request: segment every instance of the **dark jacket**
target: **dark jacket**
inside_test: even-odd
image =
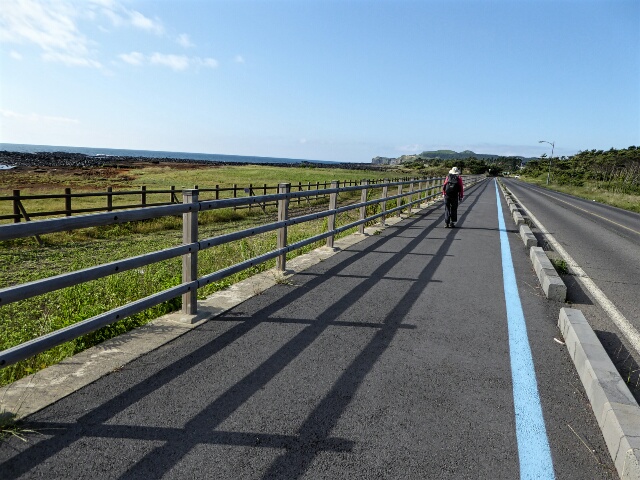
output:
[[[463,180],[461,175],[458,175],[458,185],[459,183],[458,197],[461,201],[463,199],[464,195],[464,191]],[[443,184],[442,190],[443,196],[446,196],[445,192],[447,183],[448,183],[450,174],[448,174]]]

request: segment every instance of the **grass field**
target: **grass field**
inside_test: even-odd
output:
[[[252,184],[258,188],[266,184],[271,187],[283,182],[306,185],[322,182],[370,179],[398,178],[409,174],[399,168],[394,172],[354,170],[332,168],[282,167],[249,165],[227,166],[186,165],[175,164],[147,165],[137,168],[33,169],[25,170],[19,169],[0,172],[0,215],[13,215],[13,201],[1,199],[12,195],[12,190],[20,190],[21,196],[53,194],[60,195],[65,194],[65,188],[70,188],[73,194],[105,192],[111,186],[114,192],[135,191],[144,186],[149,190],[167,190],[174,186],[178,192],[178,200],[181,201],[180,190],[184,188],[193,188],[196,184],[200,189],[229,188],[235,184],[241,189]],[[22,201],[27,214],[56,210],[65,210],[64,198],[56,199],[32,199]],[[107,205],[105,195],[73,199],[73,209],[103,207]],[[122,206],[140,202],[140,196],[124,196],[114,195],[113,207]],[[170,194],[147,194],[147,203],[169,202]],[[202,192],[201,199],[214,199],[213,192]],[[12,220],[0,221],[6,223]]]
[[[103,227],[90,228],[42,236],[42,246],[31,238],[0,242],[0,288],[32,281],[182,244],[182,218],[166,217],[160,219]],[[0,307],[0,351],[181,283],[181,257],[140,268]],[[109,184],[125,189],[147,184],[149,189],[197,184],[201,189],[211,185],[294,183],[384,178],[403,176],[404,172],[397,173],[343,170],[246,166],[190,169],[154,166],[119,172],[106,180],[102,171],[83,171],[78,175],[64,171],[49,171],[45,175],[16,172],[0,177],[0,195],[10,194],[12,189],[20,189],[25,193],[58,193],[66,187],[88,191],[102,190]],[[181,299],[177,298],[38,355],[30,359],[0,370],[0,386],[56,363],[64,358],[145,323],[163,314],[181,308]],[[199,275],[213,272],[272,250],[276,248],[276,233],[271,232],[199,252]],[[237,210],[226,209],[199,214],[199,238],[209,238],[224,233],[274,221],[276,217],[275,209]],[[254,267],[200,289],[197,294],[202,298],[253,274],[274,267],[275,260]],[[288,228],[289,243],[326,231],[326,219]],[[338,226],[355,220],[358,212],[350,212],[337,219]],[[302,206],[307,210],[315,208],[326,209],[326,198]],[[358,201],[359,193],[351,197],[342,194],[341,202]],[[315,244],[290,254],[295,256],[321,245]],[[44,200],[40,208],[48,208]]]

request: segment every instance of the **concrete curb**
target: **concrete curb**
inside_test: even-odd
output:
[[[624,382],[595,334],[580,310],[568,308],[561,308],[558,323],[570,355],[574,363],[587,395],[620,478],[624,480],[640,479],[640,408]]]
[[[537,247],[537,240],[531,230],[529,226],[525,224],[521,224],[520,227],[519,232],[522,239],[526,248]]]
[[[506,200],[510,207],[514,221],[519,228],[519,233],[526,248],[530,248],[530,258],[539,280],[541,286],[547,298],[555,301],[564,302],[566,301],[567,288],[562,279],[558,274],[553,266],[546,253],[542,248],[537,246],[537,240],[531,229],[528,225],[530,221],[529,217],[524,217],[520,212],[510,192],[499,182],[500,188]]]
[[[533,246],[530,249],[530,258],[546,297],[549,299],[564,302],[566,298],[567,289],[566,286],[558,274],[544,251],[541,247]]]
[[[513,219],[516,226],[522,225],[525,223],[524,220],[524,219],[520,212],[516,210],[516,211],[513,212]]]
[[[582,383],[610,454],[621,480],[640,480],[640,407],[633,396],[584,316],[580,310],[562,307],[559,314],[558,325]],[[557,276],[544,250],[539,247],[530,247],[531,258],[539,278],[546,273]],[[562,301],[566,300],[566,286],[562,283],[563,290]],[[501,184],[503,194],[507,194],[506,188]],[[542,278],[541,283],[545,287]]]

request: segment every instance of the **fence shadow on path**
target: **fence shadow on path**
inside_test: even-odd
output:
[[[406,239],[401,249],[382,262],[352,291],[340,291],[314,321],[283,318],[282,322],[307,323],[300,331],[278,348],[264,361],[189,420],[182,428],[108,424],[109,420],[216,354],[265,322],[279,322],[268,317],[339,275],[353,265],[398,237],[409,228],[417,228],[425,217],[442,208],[442,203],[437,204],[374,237],[370,237],[361,250],[346,250],[347,255],[321,275],[307,277],[303,289],[281,286],[285,293],[272,303],[244,318],[230,313],[206,323],[187,335],[196,334],[213,322],[239,322],[201,346],[179,358],[130,387],[114,391],[106,402],[66,421],[46,421],[46,412],[38,416],[40,421],[27,421],[25,426],[49,436],[39,441],[35,436],[30,444],[0,465],[5,479],[19,477],[84,437],[99,437],[163,442],[137,461],[120,478],[159,478],[166,474],[199,444],[212,444],[281,449],[285,451],[266,468],[263,478],[299,478],[305,473],[316,456],[323,451],[351,451],[355,444],[349,439],[331,437],[331,433],[367,375],[401,329],[416,327],[401,323],[429,282],[455,239],[457,230],[448,230],[436,253],[425,261],[422,269],[408,290],[379,323],[340,322],[335,319],[354,305],[354,301],[376,285],[404,256],[408,255],[442,223],[443,215],[434,218],[411,239]],[[224,431],[218,427],[254,395],[262,389],[307,349],[327,328],[337,326],[376,328],[376,332],[336,380],[331,388],[302,423],[295,435]],[[458,222],[461,226],[489,182],[483,182],[471,190],[461,208]]]

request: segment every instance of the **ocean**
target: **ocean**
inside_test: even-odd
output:
[[[120,156],[154,158],[166,158],[185,159],[224,162],[277,164],[288,163],[299,163],[303,162],[329,164],[337,164],[341,162],[318,160],[266,157],[199,153],[181,152],[138,150],[60,146],[1,143],[0,144],[0,151],[6,151],[26,153],[49,152],[55,152],[78,153],[90,156]],[[0,165],[0,169],[10,168],[12,166],[4,165]]]

